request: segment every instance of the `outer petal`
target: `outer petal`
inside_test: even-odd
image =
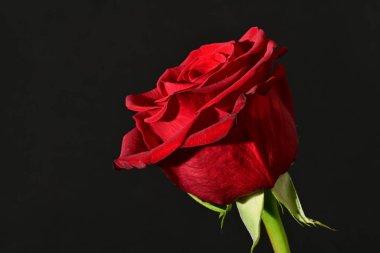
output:
[[[251,139],[255,141],[268,167],[267,173],[273,185],[279,176],[287,171],[291,163],[295,160],[298,147],[298,141],[296,128],[294,120],[293,103],[285,75],[285,68],[279,65],[277,69],[275,77],[272,81],[271,89],[264,95],[256,94],[251,101],[247,104],[247,108],[242,115],[245,119],[242,123],[248,131]]]
[[[227,137],[215,144],[200,147],[179,149],[167,159],[163,160],[159,165],[172,182],[185,191],[190,193],[205,201],[218,204],[225,204],[233,202],[237,198],[250,193],[258,189],[266,188],[270,186],[267,176],[261,172],[266,167],[254,142],[247,141],[245,137],[234,128]]]
[[[297,138],[294,120],[285,103],[289,98],[287,94],[282,93],[282,89],[287,89],[285,79],[279,79],[268,92],[265,96],[255,94],[248,97],[246,106],[239,114],[237,124],[224,139],[212,145],[178,150],[168,158],[159,163],[168,177],[180,188],[206,201],[218,204],[230,203],[238,198],[252,193],[258,190],[272,187],[279,175],[286,172],[295,158],[297,149]]]
[[[286,71],[285,67],[280,64],[277,64],[274,71],[270,86],[273,87],[274,85],[274,88],[273,88],[280,97],[283,104],[288,110],[289,112],[292,116],[294,119],[294,106],[292,97],[288,84],[286,77]]]

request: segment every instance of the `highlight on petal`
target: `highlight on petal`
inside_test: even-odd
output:
[[[259,27],[252,27],[238,40],[241,41],[246,41],[246,40],[254,42],[260,37],[264,37],[265,35],[264,31],[263,30],[258,28]]]
[[[249,30],[238,42],[241,47],[245,48],[244,50],[248,52],[241,57],[245,56],[258,53],[265,44],[271,43],[275,43],[274,41],[266,39],[266,37],[264,31],[255,27]]]
[[[175,93],[190,89],[191,88],[197,85],[198,84],[190,83],[177,83],[166,81],[168,82],[163,82],[163,86],[164,86],[168,96],[175,94]]]

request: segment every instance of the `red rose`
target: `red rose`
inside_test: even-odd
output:
[[[170,180],[183,190],[205,201],[220,204],[226,204],[258,190],[273,187],[278,177],[287,171],[296,156],[297,146],[297,136],[294,118],[292,98],[288,88],[284,66],[272,63],[287,51],[273,41],[267,38],[262,30],[255,27],[250,29],[240,40],[205,45],[194,51],[177,67],[167,69],[159,79],[156,88],[143,94],[126,96],[126,108],[137,112],[134,117],[137,126],[124,136],[120,156],[114,163],[117,169],[143,168],[148,164],[156,164],[161,167]]]

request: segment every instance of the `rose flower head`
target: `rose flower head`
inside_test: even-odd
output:
[[[287,172],[297,153],[297,136],[292,98],[288,87],[285,68],[275,61],[286,52],[285,48],[279,46],[272,40],[267,38],[261,29],[253,26],[239,40],[205,45],[191,52],[179,66],[167,69],[158,80],[155,88],[144,93],[126,96],[126,108],[138,112],[133,116],[137,126],[123,137],[120,157],[113,162],[116,169],[143,168],[150,164],[157,164],[173,183],[183,190],[205,201],[217,204],[229,204],[241,197],[246,196],[260,190],[272,188],[281,174]]]

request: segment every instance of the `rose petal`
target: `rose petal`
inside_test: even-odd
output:
[[[298,146],[297,138],[297,134],[291,102],[292,100],[285,76],[282,78],[277,78],[272,87],[265,96],[254,94],[247,104],[245,109],[240,115],[246,119],[241,122],[248,131],[250,139],[254,140],[265,162],[268,166],[266,172],[270,182],[274,184],[278,177],[280,175],[287,171],[291,163],[295,160]],[[283,67],[280,71],[284,71]]]
[[[225,97],[231,93],[242,88],[243,85],[249,84],[250,86],[247,90],[251,89],[253,86],[258,84],[265,76],[265,71],[266,73],[271,66],[274,59],[278,58],[278,55],[282,53],[281,49],[277,50],[273,50],[277,47],[274,41],[269,41],[267,45],[266,50],[264,55],[248,72],[232,85],[225,89],[215,97],[212,99],[202,107],[199,109],[202,110],[207,107],[213,106],[215,104],[219,102]],[[241,92],[246,92],[242,90]]]
[[[201,117],[205,118],[204,115],[209,115],[207,111],[203,111],[196,115],[185,125],[169,137],[163,142],[159,143],[158,139],[152,130],[147,128],[147,125],[142,123],[143,114],[148,112],[141,112],[135,115],[136,123],[137,127],[140,131],[135,130],[128,133],[123,140],[123,150],[127,150],[129,152],[122,151],[122,154],[117,161],[118,167],[121,168],[124,166],[129,169],[131,166],[139,168],[143,168],[148,164],[156,163],[165,158],[182,145],[186,138],[194,127],[196,128],[196,122]],[[233,111],[232,110],[233,117],[244,107],[245,99],[243,95],[236,101]],[[192,137],[193,144],[198,140],[199,146],[202,133],[199,134]],[[143,144],[144,148],[139,151],[137,147],[134,147],[135,143]],[[228,128],[224,127],[225,132],[218,131],[220,135],[226,135],[231,126]],[[208,140],[209,142],[216,141],[216,139],[222,137],[214,135],[214,139],[210,138]],[[151,141],[155,140],[158,145],[154,147],[148,147],[152,145]],[[219,126],[225,126],[227,119],[219,124]],[[205,123],[202,119],[201,123]],[[213,126],[214,130],[217,126]],[[210,129],[206,130],[206,132],[211,130]],[[151,148],[148,151],[147,147]]]
[[[240,42],[247,41],[255,42],[259,39],[257,38],[262,38],[262,34],[265,32],[263,30],[258,28],[259,27],[251,27],[239,40]]]
[[[144,119],[150,117],[151,113],[147,111],[148,112],[140,112],[134,115],[133,117],[136,123],[136,127],[140,132],[143,138],[145,145],[149,148],[147,149],[151,149],[159,145],[163,142],[161,138],[156,134],[152,131],[148,124],[144,123]]]
[[[117,169],[129,169],[136,165],[140,167],[144,165],[136,163],[132,165],[129,161],[124,159],[132,154],[143,152],[147,150],[147,147],[146,147],[141,135],[137,128],[134,128],[126,134],[124,136],[122,141],[122,145],[121,152],[119,158],[114,161],[114,167]]]
[[[234,51],[243,51],[237,58],[224,65],[219,71],[215,73],[199,86],[203,87],[208,86],[225,78],[226,73],[233,73],[244,67],[254,66],[263,56],[262,54],[265,52],[266,41],[265,37],[265,33],[261,30],[257,30],[254,37],[251,42],[255,43],[249,43],[248,48],[239,49],[243,44],[239,42],[234,43]]]
[[[145,122],[141,122],[141,124],[145,124],[146,131],[152,132],[156,134],[160,137],[163,142],[165,142],[171,138],[188,124],[194,120],[196,116],[196,112],[208,99],[206,94],[197,94],[190,92],[183,92],[171,97],[166,103],[168,103],[165,113],[163,113],[158,121],[152,121],[149,123]]]
[[[183,81],[187,81],[200,84],[206,80],[215,72],[227,61],[231,61],[234,56],[234,48],[233,41],[230,42],[218,43],[203,46],[197,50],[190,53],[189,57],[181,65],[182,69],[180,74],[178,75],[177,80],[179,82]]]
[[[250,193],[255,189],[263,189],[270,185],[265,174],[261,172],[265,165],[261,162],[260,155],[254,143],[247,141],[244,137],[240,138],[230,138],[240,134],[233,128],[231,133],[225,138],[219,142],[214,144],[192,148],[180,149],[171,155],[169,159],[162,160],[159,165],[172,182],[185,191],[190,193],[205,201],[218,204],[223,204],[232,203],[236,198]]]
[[[195,89],[194,88],[193,92],[201,93],[216,94],[211,97],[214,97],[227,87],[239,80],[249,69],[250,66],[242,66],[230,72],[226,71],[226,73],[230,73],[228,75],[224,74],[224,77],[219,79],[220,78],[214,78],[216,76],[211,77],[216,80],[213,80],[213,82],[206,85],[201,85]]]
[[[179,187],[205,201],[218,204],[224,204],[231,203],[239,197],[246,195],[260,189],[272,188],[279,175],[286,171],[295,158],[297,149],[297,138],[294,120],[286,104],[289,99],[288,94],[282,92],[286,88],[286,83],[282,78],[282,82],[275,83],[265,96],[255,94],[248,97],[246,107],[239,113],[236,126],[232,128],[228,135],[220,141],[213,144],[199,147],[180,149],[173,153],[170,158],[161,161],[159,165],[171,180]]]
[[[164,86],[168,96],[175,94],[175,93],[189,89],[193,87],[198,84],[190,83],[180,83],[168,82],[170,81],[162,83]]]
[[[161,96],[160,92],[156,89],[154,89],[141,94],[136,94],[128,95],[126,98],[125,102],[126,106],[129,110],[138,111],[143,111],[160,108],[159,106],[155,104],[155,100],[161,97]]]
[[[231,45],[231,40],[230,42],[226,42],[214,43],[203,45],[199,48],[195,50],[191,51],[187,58],[179,65],[181,66],[185,66],[189,65],[189,63],[193,62],[196,58],[202,55],[206,55],[219,50],[220,48],[221,50],[219,51],[226,53],[227,55],[229,51],[230,53],[230,49],[228,47],[230,43]]]
[[[153,123],[159,120],[163,117],[167,111],[169,105],[170,106],[171,103],[169,102],[171,101],[170,98],[169,98],[167,102],[159,109],[154,112],[154,114],[144,119],[144,122],[149,123]]]
[[[277,79],[273,80],[271,86],[275,89],[277,93],[281,98],[281,100],[283,104],[288,110],[291,115],[292,115],[293,119],[295,118],[294,113],[294,105],[291,93],[286,76],[286,68],[282,65],[278,63],[275,68],[274,74],[273,74],[276,78]]]
[[[200,127],[201,130],[189,135],[182,147],[191,147],[205,145],[213,143],[218,141],[224,138],[228,134],[230,130],[233,126],[236,121],[236,118],[239,112],[244,108],[246,100],[245,96],[241,95],[236,102],[232,113],[228,114],[217,122],[205,127]],[[202,122],[199,124],[205,124],[206,119],[201,117],[197,120]]]
[[[175,67],[166,69],[162,75],[159,78],[157,82],[157,88],[160,92],[163,95],[160,97],[164,97],[168,95],[168,94],[165,88],[165,82],[177,82],[177,78],[183,67],[179,66]]]
[[[185,128],[180,131],[170,139],[163,143],[150,150],[136,150],[135,146],[144,144],[140,135],[138,145],[134,138],[127,138],[123,139],[123,144],[128,152],[125,152],[125,154],[117,159],[114,163],[116,168],[123,169],[129,169],[133,167],[139,168],[143,168],[147,165],[156,163],[160,161],[168,156],[172,153],[179,147],[180,147],[186,137],[187,133],[191,126],[189,123]],[[129,142],[132,139],[131,143]],[[135,133],[132,134],[135,135]]]

